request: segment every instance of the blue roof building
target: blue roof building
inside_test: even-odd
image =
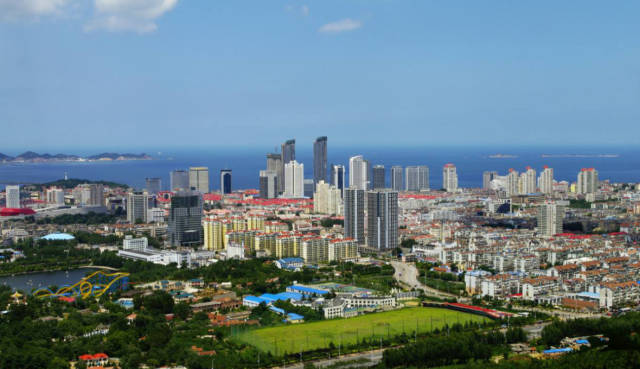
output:
[[[292,285],[286,288],[287,292],[294,292],[299,293],[303,295],[322,295],[327,294],[330,292],[328,291],[319,289],[300,285]]]
[[[56,241],[65,241],[74,240],[75,238],[74,236],[66,233],[52,233],[42,237],[42,239]]]

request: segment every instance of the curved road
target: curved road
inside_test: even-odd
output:
[[[419,273],[415,265],[398,261],[390,261],[391,265],[393,266],[395,271],[394,275],[394,279],[409,286],[411,288],[421,289],[426,295],[444,299],[451,298],[459,298],[456,295],[438,290],[424,285],[419,280]]]

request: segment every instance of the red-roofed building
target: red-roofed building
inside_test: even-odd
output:
[[[81,355],[79,356],[79,360],[85,363],[87,367],[94,367],[103,366],[107,364],[109,360],[109,356],[104,353],[97,353],[95,354],[87,354]]]

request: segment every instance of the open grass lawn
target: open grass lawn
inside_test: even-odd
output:
[[[235,338],[257,347],[264,351],[269,351],[276,355],[281,354],[285,351],[289,353],[316,349],[326,347],[332,342],[337,346],[340,342],[344,345],[353,343],[366,337],[383,337],[399,335],[404,332],[409,335],[417,329],[419,333],[442,327],[447,323],[451,325],[457,322],[463,323],[467,321],[483,321],[487,318],[445,309],[416,307],[385,312],[362,315],[354,318],[328,320],[308,323],[253,329],[237,333]]]

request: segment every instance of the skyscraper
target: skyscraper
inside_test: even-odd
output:
[[[498,173],[494,171],[486,171],[484,172],[483,173],[483,189],[490,189],[491,187],[491,181],[498,177]]]
[[[283,187],[279,190],[284,193],[286,181],[284,172],[285,170],[284,165],[294,160],[295,160],[295,139],[290,139],[281,144],[281,151],[280,155],[281,155],[282,166],[280,174],[280,177],[282,180]]]
[[[368,189],[369,177],[369,168],[368,161],[365,160],[362,155],[358,155],[350,158],[349,163],[349,187],[364,190]]]
[[[382,190],[375,190],[367,192],[367,246],[381,250],[390,249],[395,249],[398,245],[398,192],[388,189]]]
[[[221,193],[224,194],[230,194],[232,191],[232,170],[230,169],[222,169],[220,172],[220,185]]]
[[[345,237],[353,239],[359,244],[364,244],[365,240],[364,231],[365,215],[364,214],[365,190],[350,187],[344,190],[344,231]]]
[[[593,168],[582,168],[578,175],[577,180],[576,192],[580,194],[585,194],[594,193],[598,191],[599,182],[598,177],[598,171]]]
[[[458,178],[456,169],[455,164],[449,163],[444,165],[443,170],[443,188],[448,192],[456,192],[458,187]]]
[[[312,179],[304,179],[303,182],[303,186],[304,190],[303,193],[305,198],[312,198],[314,193],[315,185],[314,180]]]
[[[403,186],[403,168],[400,166],[393,166],[391,169],[391,188],[395,191],[402,191],[404,187]]]
[[[172,246],[197,246],[202,244],[203,234],[202,223],[203,207],[202,194],[194,191],[180,191],[172,196],[169,214],[168,227],[169,241]]]
[[[147,218],[149,198],[149,193],[145,191],[133,191],[128,193],[127,200],[127,220],[130,224],[134,224],[138,222],[147,223]]]
[[[189,167],[189,185],[190,189],[196,190],[203,194],[208,193],[210,188],[209,185],[209,172],[207,167]]]
[[[260,185],[260,197],[268,199],[275,198],[278,196],[277,172],[273,170],[261,170],[260,173],[259,183]]]
[[[408,166],[405,170],[405,183],[406,191],[412,191],[416,192],[424,190],[429,190],[429,170],[427,166]]]
[[[317,138],[314,143],[313,149],[314,157],[313,172],[314,170],[314,177],[313,179],[316,184],[320,181],[326,181],[327,171],[327,136],[323,136]]]
[[[565,212],[565,207],[551,202],[548,202],[539,206],[537,215],[538,233],[545,236],[549,237],[563,232],[563,220]]]
[[[519,194],[530,194],[536,192],[536,170],[527,165],[525,173],[524,171],[520,176],[519,189]]]
[[[285,164],[285,171],[284,176],[285,182],[284,197],[289,198],[300,198],[304,197],[304,165],[294,160]]]
[[[342,198],[344,196],[345,182],[345,167],[342,165],[331,165],[331,184],[340,190]]]
[[[268,153],[267,156],[267,171],[272,171],[276,173],[276,180],[275,182],[277,186],[276,191],[276,197],[284,191],[284,168],[281,154],[275,153]]]
[[[171,191],[188,190],[189,188],[189,175],[187,171],[183,170],[175,170],[170,173],[170,179]]]
[[[510,168],[507,176],[506,193],[507,196],[514,196],[518,194],[519,192],[519,173],[512,168]]]
[[[21,207],[20,196],[20,187],[17,185],[7,185],[5,189],[6,201],[6,207],[9,208],[19,208]]]
[[[154,195],[161,191],[161,179],[156,177],[154,178],[147,178],[145,179],[146,185],[146,190],[147,190],[149,194],[154,194]]]
[[[543,171],[542,171],[538,180],[538,186],[541,192],[545,194],[553,194],[553,183],[554,179],[553,168],[549,168],[549,167],[545,165]]]
[[[386,188],[385,173],[385,169],[384,165],[375,165],[373,168],[372,172],[373,176],[373,189],[381,189]]]
[[[283,164],[286,164],[292,161],[296,160],[295,141],[295,139],[291,139],[286,141],[281,145],[281,156]]]

